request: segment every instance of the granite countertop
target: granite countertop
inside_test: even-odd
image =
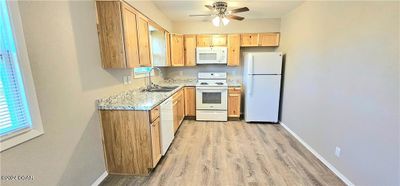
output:
[[[155,82],[155,84],[163,86],[179,86],[172,91],[168,92],[144,92],[142,88],[133,89],[126,91],[120,93],[106,98],[102,98],[97,100],[97,108],[100,110],[150,110],[160,104],[171,96],[183,87],[186,86],[196,86],[196,79],[192,79],[176,80],[169,79],[164,81]],[[228,81],[228,86],[241,86],[241,83],[237,81]]]

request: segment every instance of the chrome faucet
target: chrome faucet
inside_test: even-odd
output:
[[[159,75],[163,74],[162,73],[161,69],[157,67],[152,67],[150,71],[148,73],[148,84],[146,89],[149,90],[158,86],[154,84],[152,82],[151,76],[151,72],[155,69],[159,71]]]

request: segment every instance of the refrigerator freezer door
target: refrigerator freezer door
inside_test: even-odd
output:
[[[248,122],[254,121],[257,122],[278,122],[280,92],[281,76],[279,75],[248,75],[246,81],[248,82],[246,87],[245,102],[245,121]]]
[[[252,72],[252,74],[281,74],[282,68],[282,53],[276,52],[264,52],[260,53],[251,53],[252,59],[251,66],[248,67],[253,69],[247,72]]]

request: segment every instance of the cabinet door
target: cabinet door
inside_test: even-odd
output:
[[[178,101],[177,99],[176,101],[174,97],[173,104],[173,121],[174,133],[176,132],[179,126],[179,108],[178,110],[179,106]]]
[[[196,103],[196,92],[195,87],[185,87],[184,92],[185,102],[184,107],[185,105],[185,116],[196,116],[196,107],[195,109]]]
[[[231,34],[229,35],[228,36],[228,60],[227,65],[230,66],[239,66],[240,64],[240,35],[238,34]]]
[[[195,66],[196,64],[196,35],[185,35],[184,38],[184,42],[185,60],[185,66]]]
[[[240,43],[241,43],[240,45],[244,47],[258,46],[258,34],[254,33],[250,34],[241,34],[241,39]]]
[[[241,89],[239,88],[229,88],[228,93],[228,117],[233,117],[238,118],[240,117],[241,99]]]
[[[212,39],[211,35],[198,35],[196,36],[197,42],[197,47],[211,47],[213,43],[213,39]]]
[[[134,68],[139,66],[139,54],[138,45],[137,32],[136,15],[134,11],[130,6],[123,3],[122,6],[122,11],[124,38],[125,49],[126,61],[126,67],[129,68]]]
[[[278,33],[260,33],[259,36],[259,45],[262,46],[279,46],[279,44],[280,34]]]
[[[151,125],[151,134],[152,148],[152,152],[153,168],[156,166],[162,155],[161,156],[161,151],[160,134],[160,118],[157,118]]]
[[[227,44],[227,36],[225,35],[212,35],[212,46],[226,46]]]
[[[99,39],[99,43],[101,56],[102,68],[125,68],[126,66],[125,55],[123,42],[123,33],[121,19],[121,9],[120,2],[114,1],[96,1],[97,15],[97,27]]]
[[[144,17],[138,16],[137,19],[138,40],[139,54],[139,62],[140,66],[144,67],[147,66],[147,67],[151,66],[150,51],[149,40],[149,36],[148,23],[146,19]]]
[[[182,88],[181,92],[180,103],[180,119],[179,126],[181,125],[184,119],[185,115],[185,102],[184,91]]]
[[[166,42],[166,56],[167,66],[171,66],[171,34],[169,32],[165,32]]]
[[[176,34],[172,34],[171,39],[171,58],[172,66],[184,66],[184,40],[183,35]]]

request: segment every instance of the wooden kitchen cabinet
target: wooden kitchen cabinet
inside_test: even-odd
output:
[[[106,163],[107,172],[111,174],[136,175],[148,175],[150,170],[155,167],[161,157],[160,128],[160,120],[158,116],[152,123],[152,117],[159,115],[155,109],[148,111],[113,110],[102,110],[100,111],[104,152]]]
[[[259,46],[279,46],[280,34],[278,33],[260,33],[259,36]]]
[[[185,65],[184,60],[184,36],[180,34],[171,34],[171,62],[172,66],[183,66]]]
[[[142,16],[138,16],[137,19],[138,42],[139,50],[139,63],[141,67],[150,67],[151,65],[150,48],[149,33],[149,29],[148,22],[146,18]]]
[[[195,66],[196,64],[196,35],[184,35],[184,47],[185,57],[184,55],[185,61],[185,66]]]
[[[240,64],[240,35],[238,34],[229,34],[228,37],[228,57],[227,66],[239,66]]]
[[[225,35],[219,34],[221,35],[197,35],[197,47],[205,47],[222,46],[226,46],[227,44],[227,39],[226,35]]]
[[[127,62],[125,56],[125,49],[123,41],[124,39],[124,31],[122,25],[121,2],[113,1],[96,1],[97,17],[97,26],[99,41],[101,57],[102,65],[103,68],[127,68]],[[128,18],[124,18],[125,21]]]
[[[152,163],[153,167],[155,167],[161,158],[162,154],[161,153],[160,132],[160,118],[158,117],[151,125],[151,134],[152,152]]]
[[[124,36],[124,41],[126,57],[126,67],[129,68],[134,68],[140,66],[139,59],[138,41],[137,34],[137,27],[136,16],[135,12],[132,7],[131,7],[125,3],[122,3],[122,16]]]
[[[197,42],[197,47],[211,47],[212,45],[212,39],[211,35],[198,35],[196,36]]]
[[[242,47],[257,46],[258,46],[258,34],[256,33],[247,33],[245,34],[241,34],[241,40],[240,42]]]
[[[185,111],[185,116],[196,116],[196,91],[195,87],[185,87],[184,89],[184,93],[185,105],[184,103]]]
[[[248,47],[267,46],[272,46],[274,47],[279,46],[280,33],[247,33],[245,34],[241,34],[241,46],[244,47]]]
[[[185,115],[184,106],[184,91],[185,90],[181,89],[173,95],[173,110],[174,128],[174,132],[176,132],[183,120]]]
[[[171,34],[169,32],[165,31],[166,43],[166,58],[167,66],[172,66],[171,57]]]
[[[149,20],[143,15],[131,6],[123,1],[100,1],[96,1],[97,28],[98,32],[102,66],[104,68],[133,68],[141,66],[151,66],[148,22]]]
[[[241,88],[239,87],[229,87],[228,92],[228,117],[231,118],[239,119],[240,118],[241,102]]]

